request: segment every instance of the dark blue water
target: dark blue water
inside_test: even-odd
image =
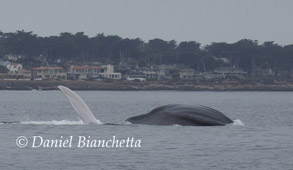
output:
[[[65,170],[80,169],[194,169],[278,169],[293,169],[293,92],[183,92],[161,91],[124,92],[116,91],[79,91],[78,93],[85,101],[99,120],[105,123],[117,123],[121,125],[83,125],[65,97],[58,91],[0,91],[0,122],[11,122],[7,123],[0,123],[0,169],[61,169]],[[124,120],[131,116],[145,113],[158,106],[171,103],[192,104],[200,104],[215,108],[233,119],[240,119],[246,126],[232,125],[221,127],[195,127],[130,125],[124,124]],[[47,139],[59,139],[62,135],[65,139],[73,135],[76,144],[78,136],[89,136],[93,139],[110,139],[114,136],[120,139],[131,137],[141,140],[141,148],[79,148],[75,147],[67,148],[32,148],[31,145],[33,136],[41,136]],[[24,136],[28,138],[28,146],[20,149],[16,144],[17,136]]]

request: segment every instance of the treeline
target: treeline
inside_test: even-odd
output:
[[[113,64],[124,63],[134,63],[141,66],[163,64],[181,64],[199,71],[210,71],[217,67],[228,66],[234,66],[239,67],[250,73],[257,69],[271,69],[276,72],[293,72],[293,44],[284,46],[279,45],[273,42],[265,42],[261,44],[254,40],[244,39],[234,43],[212,43],[206,46],[201,46],[199,42],[191,41],[178,43],[174,40],[170,41],[166,41],[159,39],[155,39],[145,42],[138,38],[134,39],[124,38],[114,35],[105,36],[104,34],[99,34],[93,37],[89,37],[82,32],[74,34],[68,33],[62,33],[58,36],[42,37],[37,35],[32,32],[19,31],[11,33],[5,33],[0,31],[0,57],[2,58],[6,55],[19,55],[25,57],[19,60],[23,63],[37,62],[40,57],[45,59],[50,64],[55,64],[59,60],[64,61],[89,62],[96,61]]]

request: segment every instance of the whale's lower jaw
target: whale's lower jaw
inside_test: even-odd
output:
[[[175,104],[173,105],[167,105],[156,108],[150,112],[146,114],[131,117],[125,120],[133,124],[157,125],[172,125],[193,126],[223,126],[230,123],[234,122],[222,113],[214,109],[204,106],[197,106],[181,105]]]

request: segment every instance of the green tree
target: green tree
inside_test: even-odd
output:
[[[178,55],[178,63],[184,64],[188,66],[192,67],[199,70],[200,69],[202,64],[203,56],[202,52],[200,48],[200,43],[198,43],[194,41],[191,41],[187,42],[181,42],[179,45],[176,50]]]

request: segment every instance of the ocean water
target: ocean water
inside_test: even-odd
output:
[[[0,169],[7,170],[46,169],[51,170],[82,170],[111,169],[109,170],[132,169],[218,169],[245,169],[250,170],[254,169],[273,170],[293,169],[293,92],[191,92],[169,91],[76,91],[89,106],[96,118],[105,123],[113,123],[117,125],[86,125],[82,123],[63,94],[59,91],[0,91]],[[217,109],[233,119],[238,119],[246,125],[229,125],[221,127],[160,126],[136,125],[125,124],[124,120],[129,117],[148,112],[157,106],[174,103],[187,104],[202,104]],[[111,139],[115,137],[122,140],[130,137],[141,141],[140,147],[133,148],[80,147],[76,147],[79,135],[92,139]],[[69,139],[73,138],[73,147],[32,147],[33,136],[40,136],[45,140]],[[20,136],[25,136],[28,140],[27,146],[22,148],[17,146],[16,139]]]

